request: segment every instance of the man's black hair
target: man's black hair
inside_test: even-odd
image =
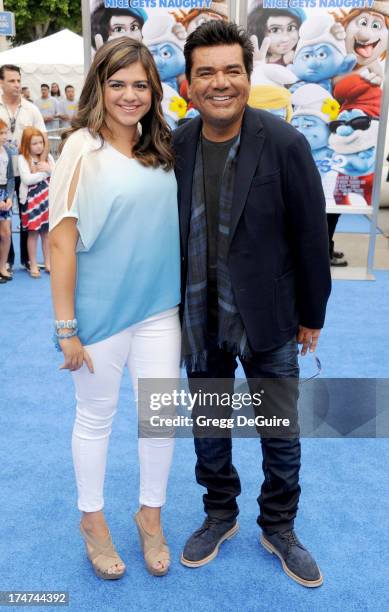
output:
[[[48,84],[44,83],[43,83],[40,85],[41,89],[44,87],[50,90],[50,88]]]
[[[65,93],[69,88],[73,88],[74,90],[74,86],[70,84],[69,84],[65,86]]]
[[[186,62],[185,70],[186,76],[189,82],[191,73],[193,51],[197,48],[224,45],[233,45],[237,44],[242,48],[244,65],[247,75],[250,77],[253,67],[253,46],[246,31],[242,27],[230,22],[226,22],[222,20],[212,20],[206,22],[201,25],[189,35],[186,41],[184,49],[185,62]]]
[[[0,67],[0,79],[3,80],[4,80],[4,73],[6,70],[10,71],[14,71],[19,73],[20,76],[21,72],[20,67],[10,64],[5,64]]]

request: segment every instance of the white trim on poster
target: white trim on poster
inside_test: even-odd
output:
[[[382,176],[385,152],[385,142],[388,116],[389,94],[389,60],[387,56],[385,64],[384,80],[383,93],[381,105],[380,124],[376,149],[376,157],[375,178],[373,186],[372,201],[373,214],[371,222],[370,235],[367,263],[367,269],[369,274],[373,274],[377,228]],[[389,40],[388,42],[387,54],[389,54]]]
[[[230,21],[236,22],[239,23],[239,10],[240,0],[227,0],[227,8]]]
[[[328,203],[328,199],[327,202],[326,213],[332,213],[352,215],[355,214],[364,215],[372,218],[373,214],[372,206],[368,206],[367,204],[363,206],[354,206],[340,205]]]
[[[239,4],[238,10],[238,14],[239,24],[247,28],[248,3],[247,0],[238,0]]]

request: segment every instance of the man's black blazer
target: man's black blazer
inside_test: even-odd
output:
[[[236,303],[244,324],[253,351],[265,351],[280,346],[293,337],[299,324],[314,329],[323,328],[326,306],[331,289],[328,234],[324,198],[320,176],[313,160],[308,142],[298,131],[284,121],[267,112],[246,107],[243,120],[232,208],[228,264]],[[182,298],[184,301],[187,270],[187,251],[190,226],[191,192],[197,144],[202,123],[198,116],[173,132],[173,143],[176,155],[182,260]]]

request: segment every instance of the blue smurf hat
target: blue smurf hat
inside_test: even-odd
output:
[[[290,8],[289,5],[286,9],[282,9],[284,10],[292,15],[296,17],[302,22],[304,22],[306,19],[306,14],[304,10],[300,8]]]
[[[137,8],[133,7],[129,2],[129,5],[127,9],[129,13],[130,14],[142,22],[142,26],[147,20],[148,16],[145,10],[141,8]]]

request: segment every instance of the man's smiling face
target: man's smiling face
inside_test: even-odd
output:
[[[192,57],[191,79],[189,90],[190,96],[194,105],[199,111],[205,124],[218,128],[222,127],[227,128],[237,122],[243,115],[250,91],[250,82],[244,64],[242,47],[238,44],[231,45],[221,45],[206,47],[199,47],[194,49]]]

